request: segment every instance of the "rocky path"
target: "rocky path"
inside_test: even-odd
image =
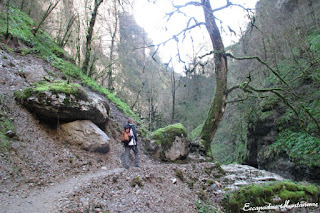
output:
[[[10,212],[14,213],[31,212],[82,212],[86,211],[95,212],[109,211],[116,212],[197,212],[195,204],[199,199],[201,189],[207,184],[207,192],[212,200],[216,200],[218,206],[224,193],[223,189],[228,188],[233,189],[240,186],[255,183],[278,180],[283,180],[280,176],[244,165],[227,165],[222,167],[225,171],[224,175],[218,178],[213,178],[218,174],[214,163],[195,163],[182,165],[171,164],[149,165],[145,165],[140,168],[132,168],[128,170],[121,168],[117,168],[109,170],[103,168],[98,171],[86,174],[78,175],[44,188],[31,191],[29,195],[24,197],[14,197],[6,206],[2,206],[0,212]],[[139,186],[139,180],[133,187],[134,181],[138,176],[141,182],[141,186]],[[183,178],[177,175],[177,171],[181,171]],[[194,180],[192,188],[190,186],[191,180]]]
[[[29,212],[37,213],[46,212],[57,212],[58,208],[57,204],[68,194],[73,190],[83,185],[89,181],[94,178],[98,178],[103,176],[107,176],[111,174],[116,174],[121,172],[125,169],[119,168],[107,171],[102,169],[102,170],[94,173],[90,173],[85,175],[78,175],[66,180],[64,180],[60,183],[56,183],[51,186],[36,190],[32,191],[28,196],[24,197],[18,197],[11,199],[11,203],[6,206],[2,206],[0,212],[22,213]]]
[[[13,55],[1,50],[0,55],[1,74],[0,79],[0,89],[1,107],[5,105],[8,109],[8,115],[14,122],[18,138],[12,142],[11,150],[8,156],[0,155],[0,212],[101,212],[105,211],[116,212],[198,212],[195,203],[200,200],[209,200],[218,207],[225,191],[222,189],[229,188],[233,189],[239,186],[257,182],[261,182],[281,179],[282,178],[250,167],[239,165],[233,165],[223,166],[224,173],[216,163],[165,164],[153,161],[141,151],[141,168],[122,169],[121,158],[123,148],[115,138],[111,143],[108,155],[102,155],[91,153],[66,145],[59,136],[57,130],[48,128],[22,107],[16,104],[13,97],[13,92],[29,85],[22,70],[32,66],[34,73],[38,70],[60,73],[42,61],[30,55],[26,56]],[[114,106],[110,104],[114,122],[120,125],[126,122],[127,118]]]

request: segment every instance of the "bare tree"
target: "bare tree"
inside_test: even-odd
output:
[[[5,38],[8,39],[9,37],[9,14],[10,0],[8,0],[6,3],[6,29]]]
[[[114,20],[112,23],[108,24],[108,30],[111,36],[111,41],[109,55],[109,62],[110,66],[107,66],[107,71],[105,76],[102,81],[102,84],[107,78],[107,86],[109,90],[113,90],[113,72],[115,61],[115,53],[117,37],[117,33],[119,28],[119,4],[118,0],[113,0],[112,3],[113,3],[113,7],[110,13],[114,18]]]
[[[71,31],[72,25],[73,25],[76,18],[75,14],[74,16],[73,14],[72,16],[69,20],[64,34],[62,38],[61,39],[60,38],[58,42],[61,47],[65,47],[65,46],[67,43],[71,35]]]
[[[189,18],[187,27],[167,40],[160,44],[154,46],[157,46],[156,53],[160,46],[165,44],[169,41],[174,40],[179,41],[178,37],[181,36],[185,37],[187,32],[193,29],[204,25],[210,37],[211,42],[213,50],[209,55],[214,54],[214,60],[215,68],[214,66],[215,78],[215,91],[213,99],[205,122],[201,131],[200,136],[205,147],[208,152],[211,152],[210,147],[211,142],[216,132],[224,114],[227,102],[226,102],[228,90],[227,89],[227,72],[228,74],[227,58],[224,47],[220,31],[218,26],[216,22],[217,18],[215,17],[214,13],[222,10],[232,6],[237,6],[242,8],[248,11],[249,9],[244,8],[242,5],[234,4],[228,0],[226,2],[224,6],[214,9],[211,8],[210,0],[201,0],[201,2],[197,1],[190,1],[183,5],[173,5],[176,10],[168,14],[168,21],[176,13],[183,13],[180,9],[191,6],[195,6],[202,7],[204,16],[205,18],[205,22],[199,22],[193,17]],[[178,53],[179,61],[184,61],[181,60],[179,50]],[[195,24],[191,25],[192,21]]]
[[[205,21],[207,30],[210,36],[213,48],[215,51],[214,57],[216,86],[214,95],[213,100],[210,107],[207,118],[200,133],[200,137],[204,140],[204,144],[207,150],[210,150],[210,145],[225,111],[227,94],[227,74],[228,70],[227,63],[227,58],[225,55],[224,45],[223,44],[219,29],[216,22],[211,5],[209,0],[202,0],[201,3],[203,7],[203,11],[205,16]],[[228,0],[227,2],[226,8],[229,2]]]
[[[36,34],[40,28],[40,27],[42,24],[54,9],[58,4],[60,1],[61,0],[57,0],[56,3],[52,4],[54,3],[50,3],[50,4],[43,16],[38,24],[33,31],[33,34],[36,35]]]
[[[85,53],[85,57],[84,61],[82,65],[82,72],[88,75],[89,64],[91,55],[91,46],[93,34],[93,31],[95,23],[98,10],[99,7],[103,1],[104,0],[95,0],[94,9],[92,13],[91,19],[89,25],[86,38]]]

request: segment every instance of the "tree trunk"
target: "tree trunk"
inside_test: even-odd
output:
[[[36,34],[40,28],[40,27],[42,24],[51,13],[53,11],[60,1],[61,0],[57,0],[55,4],[51,3],[50,4],[42,18],[35,29],[34,28],[33,34],[36,35]]]
[[[174,73],[176,72],[172,71],[171,77],[172,85],[172,108],[171,123],[174,123],[175,117],[175,108],[176,92],[176,81]]]
[[[111,34],[111,38],[110,55],[110,63],[113,63],[114,57],[113,59],[115,49],[117,32],[118,32],[118,22],[119,16],[118,12],[117,1],[114,1],[113,3],[114,9],[113,14],[115,18],[114,28],[112,29],[110,29]],[[112,91],[114,87],[113,86],[113,70],[114,66],[111,65],[110,69],[108,71],[108,88],[111,92]]]
[[[215,78],[216,82],[214,95],[208,114],[207,118],[204,124],[200,134],[201,139],[203,139],[206,150],[211,153],[210,146],[212,140],[222,119],[223,115],[225,111],[226,104],[227,86],[227,59],[225,55],[223,42],[217,25],[214,16],[211,11],[212,11],[211,5],[209,0],[202,0],[204,14],[205,16],[206,27],[209,34],[215,52],[214,56],[215,72]]]
[[[65,47],[65,46],[70,36],[71,32],[72,31],[70,31],[73,24],[76,18],[75,14],[74,16],[73,14],[72,16],[68,22],[68,24],[65,32],[61,40],[59,38],[60,42],[59,40],[59,44],[61,47]]]
[[[93,31],[96,19],[97,13],[99,7],[103,1],[104,0],[95,0],[95,4],[94,11],[93,9],[92,15],[87,33],[86,40],[87,38],[86,44],[85,51],[85,57],[82,67],[83,74],[84,73],[88,75],[89,73],[88,74],[89,63],[91,55],[91,45],[93,33]]]
[[[8,0],[6,4],[6,28],[5,39],[9,39],[9,12],[10,0]]]

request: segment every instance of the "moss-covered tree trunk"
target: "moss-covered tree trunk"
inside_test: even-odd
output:
[[[215,77],[216,83],[214,96],[209,110],[208,115],[200,134],[201,139],[203,139],[207,151],[211,151],[210,146],[211,142],[222,119],[225,109],[226,105],[227,83],[227,59],[225,55],[223,42],[221,37],[220,32],[215,20],[209,0],[202,0],[203,8],[207,30],[210,36],[214,51]]]

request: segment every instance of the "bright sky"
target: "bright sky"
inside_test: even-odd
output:
[[[173,11],[172,2],[173,1],[175,5],[182,5],[191,0],[156,0],[149,2],[146,0],[135,0],[134,16],[138,24],[144,28],[147,33],[149,38],[152,39],[154,44],[158,44],[170,38],[185,28],[190,17],[195,17],[200,22],[205,22],[202,7],[190,6],[181,10],[187,17],[181,13],[173,15],[167,23],[166,13]],[[238,7],[232,7],[232,8],[215,13],[216,17],[223,22],[224,29],[226,32],[222,34],[225,46],[235,43],[240,37],[240,32],[244,30],[248,22],[245,11]],[[182,60],[188,61],[197,54],[202,55],[212,50],[212,47],[205,27],[194,29],[191,34],[193,41],[192,43],[189,35],[183,42],[182,38],[179,38],[179,47]],[[159,52],[160,56],[165,63],[177,54],[177,43],[173,41],[168,43],[165,47],[160,47]],[[231,0],[232,3],[236,4],[240,4],[247,8],[254,8],[258,0]],[[221,7],[226,4],[226,0],[211,0],[211,4],[213,8]],[[177,72],[182,72],[181,67],[177,66],[178,63],[176,59],[174,66]],[[238,34],[235,36],[231,34],[226,26],[229,26]],[[194,46],[195,52],[192,51]],[[193,25],[194,21],[190,24]]]

